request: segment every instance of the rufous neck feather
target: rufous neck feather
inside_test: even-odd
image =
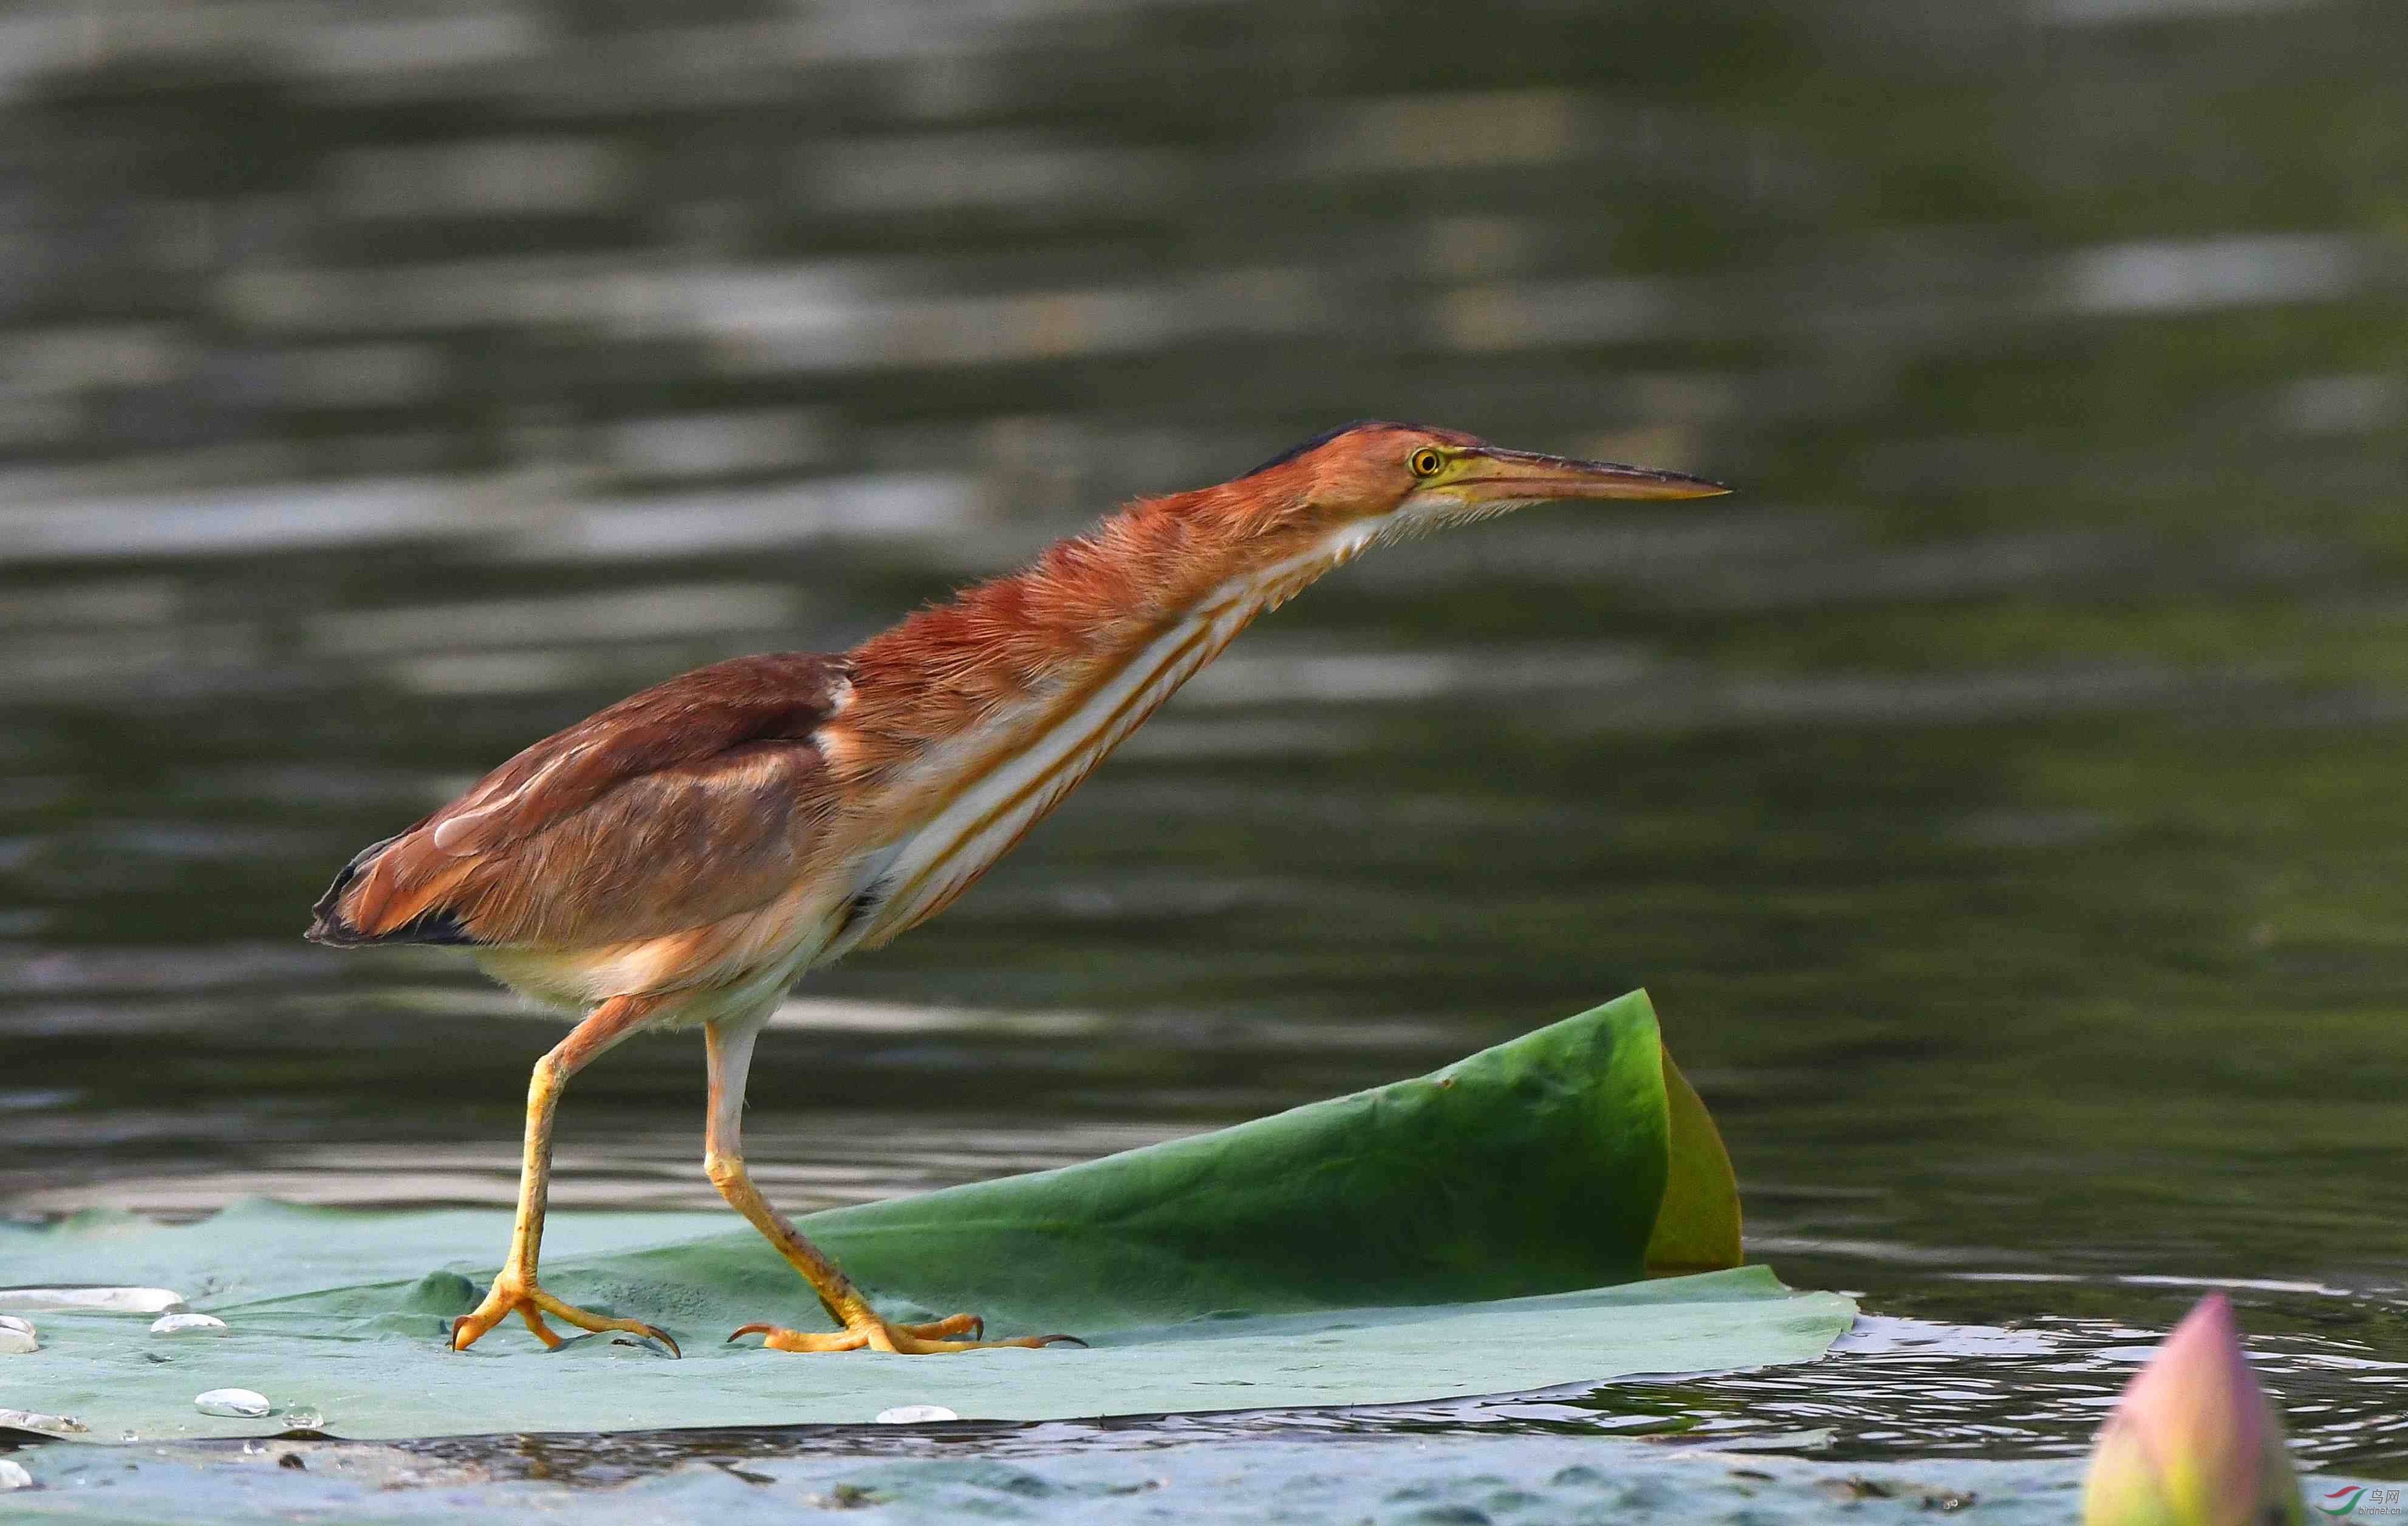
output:
[[[842,717],[858,771],[874,771],[975,726],[982,716],[1099,680],[1165,630],[1200,612],[1235,601],[1240,623],[1277,604],[1378,538],[1378,522],[1321,517],[1303,502],[1304,483],[1286,488],[1250,481],[1133,503],[1088,534],[1058,542],[1020,572],[979,583],[870,639],[849,655],[855,697]]]

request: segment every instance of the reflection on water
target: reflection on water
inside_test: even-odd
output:
[[[551,1034],[443,954],[311,950],[296,929],[331,869],[536,736],[642,684],[739,650],[838,646],[1135,493],[1210,482],[1348,416],[1426,417],[1520,443],[1710,471],[1745,491],[1683,512],[1560,508],[1367,559],[1249,636],[943,921],[800,992],[758,1062],[750,1135],[757,1173],[798,1209],[1061,1162],[1420,1071],[1642,982],[1731,1140],[1759,1253],[1794,1280],[1858,1290],[1873,1318],[1829,1364],[1394,1413],[979,1432],[1001,1449],[1300,1431],[1606,1431],[1747,1439],[1845,1457],[2067,1451],[2199,1282],[2229,1282],[2307,1453],[2362,1473],[2408,1468],[2408,1060],[2402,1060],[2408,661],[2403,245],[2405,11],[2368,0],[2074,0],[1978,11],[1896,3],[1512,9],[1427,24],[1381,6],[1031,6],[926,17],[902,7],[724,4],[674,20],[608,7],[434,6],[378,18],[305,4],[17,7],[0,20],[0,1202],[36,1214],[108,1202],[186,1216],[251,1191],[345,1202],[508,1201],[525,1070]],[[654,1038],[580,1077],[564,1116],[562,1202],[703,1205],[695,1045]],[[711,1456],[922,1443],[771,1433],[546,1447],[560,1477]]]

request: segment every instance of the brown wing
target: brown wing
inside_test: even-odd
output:
[[[582,947],[691,929],[764,903],[793,883],[828,802],[823,759],[810,739],[847,680],[841,657],[774,653],[729,660],[695,670],[638,694],[525,749],[432,816],[354,857],[317,904],[308,938],[325,943],[434,943]]]

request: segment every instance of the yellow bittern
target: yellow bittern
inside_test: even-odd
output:
[[[840,1329],[827,1333],[748,1324],[778,1350],[931,1353],[1072,1339],[1050,1334],[990,1341],[972,1314],[915,1325],[884,1320],[853,1282],[766,1201],[745,1172],[739,1121],[753,1044],[780,999],[804,972],[893,938],[945,908],[1253,619],[1375,543],[1555,498],[1680,499],[1724,493],[1719,484],[1677,473],[1498,449],[1457,431],[1368,420],[1309,441],[1225,484],[1136,502],[1016,573],[975,585],[839,655],[770,654],[722,661],[643,691],[527,748],[425,820],[357,854],[317,903],[308,937],[328,945],[464,944],[494,979],[584,1017],[534,1069],[528,1094],[519,1205],[509,1255],[480,1307],[453,1321],[452,1346],[463,1349],[515,1311],[548,1346],[560,1343],[544,1313],[587,1331],[628,1331],[675,1344],[652,1326],[574,1308],[537,1280],[555,1111],[567,1079],[632,1032],[702,1028],[710,1077],[705,1169],[715,1188],[796,1268]]]

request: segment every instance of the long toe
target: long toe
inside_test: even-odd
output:
[[[594,1332],[619,1332],[637,1334],[664,1345],[673,1357],[681,1357],[681,1351],[674,1338],[659,1328],[638,1320],[595,1315],[566,1303],[539,1288],[529,1289],[528,1301],[537,1307],[583,1330]]]
[[[983,1321],[978,1316],[964,1314],[916,1326],[878,1320],[834,1332],[800,1332],[763,1322],[741,1326],[727,1338],[731,1343],[747,1334],[763,1334],[765,1348],[791,1352],[822,1352],[869,1349],[905,1355],[941,1354],[989,1348],[1038,1348],[1057,1343],[1085,1346],[1084,1341],[1066,1333],[992,1340],[975,1338],[983,1333]],[[972,1339],[958,1340],[942,1337],[968,1333]]]
[[[900,1327],[889,1327],[893,1331],[891,1349],[902,1354],[935,1354],[983,1349],[1011,1347],[1036,1349],[1057,1343],[1087,1347],[1087,1343],[1077,1337],[1063,1333],[990,1340],[924,1340],[905,1333]]]
[[[449,1342],[453,1351],[465,1350],[480,1339],[511,1311],[506,1305],[498,1316],[488,1317],[483,1310],[455,1317],[452,1322]],[[531,1322],[538,1338],[544,1338],[547,1346],[558,1345],[559,1338],[536,1320]]]
[[[743,1325],[726,1338],[730,1344],[750,1333],[764,1334],[764,1348],[790,1352],[820,1352],[859,1349],[869,1344],[866,1332],[851,1330],[824,1332],[796,1331],[762,1322]]]
[[[465,1350],[512,1313],[517,1313],[547,1347],[555,1348],[564,1343],[546,1324],[541,1315],[548,1314],[581,1330],[594,1332],[620,1332],[638,1335],[660,1344],[674,1357],[682,1355],[677,1342],[665,1331],[641,1321],[599,1315],[570,1305],[534,1284],[499,1277],[476,1311],[452,1320],[450,1342],[452,1350]]]
[[[476,1309],[452,1320],[449,1344],[453,1351],[465,1350],[517,1311],[523,1315],[532,1332],[549,1347],[559,1346],[560,1338],[546,1327],[525,1296],[525,1284],[507,1274],[498,1276]]]

